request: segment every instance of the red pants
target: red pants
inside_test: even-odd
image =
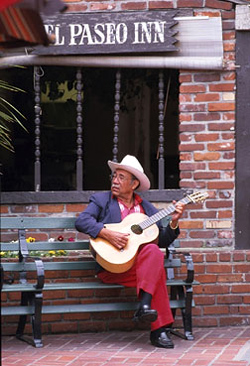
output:
[[[151,308],[157,310],[158,316],[157,320],[151,323],[151,330],[155,330],[161,327],[169,325],[173,323],[173,316],[170,307],[166,284],[166,275],[164,265],[164,255],[156,244],[147,244],[140,247],[136,260],[131,269],[123,273],[112,273],[105,270],[99,273],[98,276],[101,281],[105,283],[112,283],[124,285],[126,287],[136,287],[138,298],[141,289],[152,295],[152,299]]]

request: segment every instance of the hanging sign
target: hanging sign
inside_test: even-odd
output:
[[[95,54],[126,53],[157,52],[176,51],[174,34],[176,33],[173,27],[177,22],[172,18],[176,15],[176,11],[153,11],[149,12],[123,12],[105,13],[61,14],[48,18],[43,19],[46,32],[55,38],[54,43],[46,47],[38,46],[31,54],[51,54],[55,55],[78,54]]]

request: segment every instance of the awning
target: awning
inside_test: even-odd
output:
[[[78,55],[70,56],[49,56],[19,55],[0,58],[0,68],[5,68],[14,65],[51,65],[66,66],[89,67],[104,67],[137,68],[166,68],[189,69],[220,70],[224,68],[223,53],[222,26],[222,22],[220,17],[177,17],[178,24],[176,26],[177,33],[175,37],[178,41],[177,45],[178,51],[170,52],[164,54],[141,56],[82,56]]]
[[[50,43],[49,37],[45,30],[43,21],[40,15],[40,12],[52,13],[56,11],[61,11],[65,9],[65,6],[61,0],[47,0],[46,2],[42,0],[1,0],[0,9],[0,49],[5,49],[21,47],[40,44],[46,46]]]

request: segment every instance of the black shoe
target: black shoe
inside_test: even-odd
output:
[[[133,320],[134,321],[152,322],[156,321],[158,315],[156,310],[152,309],[151,309],[149,305],[142,305],[136,312],[134,315]]]
[[[167,332],[163,330],[159,333],[155,332],[151,332],[150,336],[150,340],[152,344],[153,345],[157,347],[164,348],[174,348],[174,345],[172,341],[167,334]]]

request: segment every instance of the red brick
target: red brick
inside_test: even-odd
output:
[[[107,3],[93,3],[91,4],[90,5],[90,10],[93,11],[98,11],[113,10],[117,7],[116,6],[113,2],[113,4]]]
[[[243,282],[242,281],[242,275],[230,274],[232,275],[222,274],[217,276],[217,282],[224,283]]]
[[[217,200],[215,201],[207,201],[206,203],[206,207],[209,208],[221,208],[232,207],[232,201],[227,201]]]
[[[231,293],[250,293],[250,284],[233,284],[232,286]]]
[[[244,303],[247,304],[245,303],[250,304],[250,295],[246,295],[248,296],[243,296],[243,303]]]
[[[192,212],[192,210],[189,214],[191,219],[208,218],[216,218],[217,216],[217,211],[213,211],[209,210],[211,211],[196,211]]]
[[[187,170],[191,171],[196,170],[204,170],[205,168],[205,164],[203,163],[180,163],[180,170]]]
[[[215,274],[196,274],[195,277],[196,280],[203,284],[208,283],[216,283],[217,279],[217,275]]]
[[[232,264],[225,264],[220,263],[216,264],[208,264],[206,268],[208,274],[209,273],[232,273],[233,269],[233,268]]]
[[[235,146],[234,142],[224,142],[222,143],[209,143],[208,146],[208,150],[211,151],[221,151],[234,150]]]
[[[207,184],[207,188],[210,189],[233,189],[234,187],[234,182],[218,181],[214,181],[216,182],[208,182]]]
[[[204,294],[228,294],[229,290],[229,286],[225,285],[220,285],[215,284],[211,285],[204,285]]]
[[[234,265],[235,273],[241,273],[245,274],[246,273],[250,273],[250,263],[243,263],[239,264],[240,263]],[[250,284],[249,286],[249,291],[250,289]]]
[[[219,160],[221,156],[219,152],[208,152],[206,153],[194,153],[194,160],[197,161],[201,161],[205,160],[203,161],[210,160]]]
[[[189,232],[189,236],[192,238],[211,238],[215,237],[215,232],[211,230],[202,230],[200,231],[191,231]]]
[[[228,317],[221,317],[219,321],[221,327],[222,326],[229,326],[227,325],[234,326],[238,326],[236,325],[240,326],[242,325],[242,321],[243,321],[242,317],[238,316],[239,317],[235,316],[232,316]],[[230,354],[230,358],[231,360],[231,356]],[[227,364],[228,366],[228,363]]]
[[[168,1],[150,1],[149,4],[149,9],[172,9],[174,5],[173,4],[172,0]]]
[[[214,84],[210,84],[209,87],[209,91],[212,92],[216,91],[219,92],[225,92],[234,91],[235,87],[235,84],[233,83],[218,83]]]
[[[77,12],[79,13],[87,11],[88,8],[87,5],[83,4],[67,4],[68,8],[67,8],[66,12]]]
[[[217,298],[217,303],[220,304],[241,304],[242,302],[242,296],[228,294],[226,295],[218,295]]]
[[[224,32],[223,35],[223,40],[234,40],[235,38],[235,31],[227,31],[229,32]]]
[[[209,316],[205,317],[193,318],[193,325],[199,327],[214,327],[218,326],[218,324],[217,317],[207,317]]]
[[[135,2],[122,3],[121,5],[121,9],[124,10],[145,10],[147,8],[147,4],[146,2],[134,1]]]
[[[193,153],[185,153],[181,152],[180,155],[180,161],[191,161],[193,159],[192,154]]]
[[[234,128],[234,123],[212,123],[208,124],[208,130],[213,131],[227,131],[233,128]]]
[[[221,15],[220,11],[210,10],[212,11],[206,11],[200,10],[202,11],[194,11],[194,16],[200,16],[215,17],[220,17]]]
[[[234,80],[236,79],[236,75],[235,71],[229,71],[225,73],[224,72],[222,76],[224,80],[228,81],[230,80]]]
[[[203,305],[211,305],[215,304],[215,296],[211,296],[205,295],[207,296],[196,296],[195,299],[195,304],[196,306]]]
[[[87,206],[87,204],[67,204],[66,207],[66,211],[69,212],[79,212],[79,213],[83,211]]]
[[[51,323],[51,332],[54,333],[76,333],[77,331],[77,322],[61,322],[59,323]]]
[[[190,8],[188,7],[194,8],[192,7],[197,8],[203,7],[203,1],[201,0],[177,0],[177,8],[182,8],[180,7],[186,8]]]
[[[64,205],[62,204],[40,204],[38,207],[38,212],[47,213],[60,213],[64,211]]]
[[[219,101],[220,99],[220,94],[216,93],[217,94],[213,93],[206,93],[202,94],[197,94],[194,99],[195,102],[199,102],[212,101]]]
[[[197,142],[206,141],[214,141],[218,140],[219,136],[219,134],[217,133],[205,133],[207,134],[203,133],[205,134],[197,134],[195,135],[195,139]]]
[[[9,206],[1,205],[0,206],[0,213],[3,214],[7,214],[9,211]]]
[[[218,254],[216,253],[206,253],[206,260],[204,261],[209,262],[217,262],[218,260]]]
[[[240,261],[245,261],[245,253],[240,251],[241,252],[237,251],[239,252],[233,252],[233,261],[237,262]]]
[[[206,90],[206,86],[198,84],[192,85],[194,84],[189,84],[191,85],[180,85],[180,93],[192,93],[205,92]]]
[[[193,103],[187,104],[182,104],[184,103],[180,104],[179,105],[179,111],[182,112],[202,112],[206,111],[207,107],[206,104],[191,104]]]
[[[198,144],[180,144],[179,146],[179,150],[182,151],[191,151],[204,150],[204,144],[200,144],[196,143]]]
[[[204,315],[219,314],[228,314],[229,312],[229,307],[227,306],[204,306],[203,309]]]
[[[179,121],[182,122],[188,122],[192,121],[192,117],[191,114],[187,114],[181,113],[179,115]]]
[[[220,172],[196,172],[198,173],[194,173],[194,179],[198,180],[201,179],[219,179],[220,177]]]
[[[218,211],[218,219],[228,218],[232,218],[233,216],[232,210],[224,210],[222,211]]]
[[[180,84],[186,82],[190,82],[192,81],[192,77],[190,73],[189,74],[185,74],[181,73],[180,72],[179,79]]]
[[[198,132],[203,131],[205,130],[205,126],[204,126],[200,124],[180,124],[179,129],[180,132]]]
[[[235,110],[235,103],[225,102],[223,103],[209,103],[208,106],[208,110],[211,111],[230,111]]]
[[[191,102],[192,100],[192,98],[190,94],[181,94],[179,97],[179,101],[180,103]]]
[[[239,309],[239,313],[242,314],[250,314],[250,306],[240,306]]]
[[[218,231],[217,236],[219,237],[217,238],[224,239],[231,239],[235,236],[234,235],[233,231],[230,230],[230,231],[223,230],[225,231]]]
[[[206,4],[205,7],[211,8],[215,8],[227,10],[231,10],[233,5],[232,4],[225,1],[213,0],[206,0]]]
[[[231,170],[235,168],[235,162],[212,162],[208,164],[210,170]]]
[[[235,11],[236,10],[232,9],[229,11],[222,10],[221,13],[222,19],[235,19]]]
[[[221,119],[221,117],[219,113],[194,113],[194,121],[217,121]]]

